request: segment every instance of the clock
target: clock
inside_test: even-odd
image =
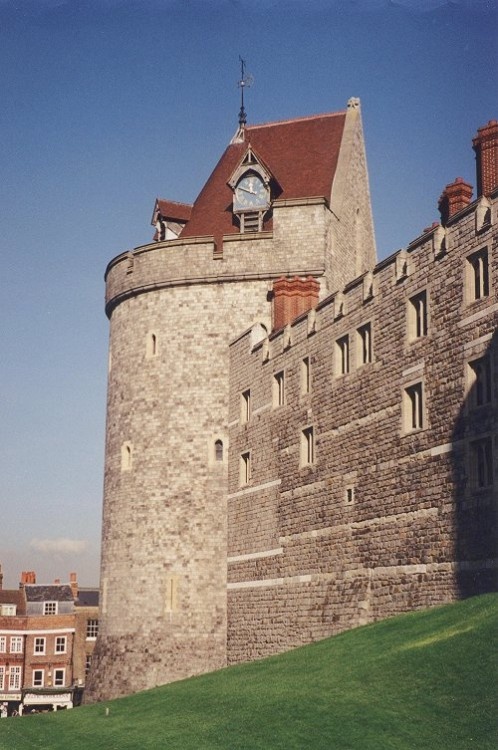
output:
[[[234,209],[239,211],[248,210],[256,210],[268,208],[269,203],[269,192],[260,176],[254,173],[250,173],[242,177],[236,185],[234,193]]]

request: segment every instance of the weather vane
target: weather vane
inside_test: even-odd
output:
[[[241,90],[241,107],[239,113],[239,124],[242,128],[246,123],[247,120],[244,105],[244,91],[245,87],[249,87],[253,85],[254,79],[252,75],[245,72],[246,65],[245,61],[239,54],[239,58],[241,66],[241,77],[238,82],[238,86]]]

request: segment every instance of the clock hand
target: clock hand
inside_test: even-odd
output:
[[[254,190],[248,189],[241,186],[240,185],[239,190],[255,195],[256,193]]]

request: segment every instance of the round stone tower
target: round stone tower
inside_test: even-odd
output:
[[[359,111],[356,105],[351,111],[240,129],[192,207],[158,200],[155,213],[156,241],[114,258],[106,272],[106,309],[110,322],[110,341],[101,575],[100,628],[85,697],[87,701],[110,699],[226,665],[226,570],[228,442],[228,342],[258,321],[271,330],[271,289],[274,278],[311,275],[319,279],[321,297],[355,275],[359,263],[347,234],[357,239],[358,206],[364,219],[361,265],[370,266],[375,256]]]

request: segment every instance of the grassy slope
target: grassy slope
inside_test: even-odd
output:
[[[116,701],[59,713],[0,720],[0,750],[153,750],[290,750],[294,749],[353,750],[486,750],[498,747],[498,734],[494,713],[498,689],[496,654],[498,595],[486,595],[441,608],[413,613],[355,630],[276,657],[179,682]],[[111,708],[106,718],[105,705]]]

